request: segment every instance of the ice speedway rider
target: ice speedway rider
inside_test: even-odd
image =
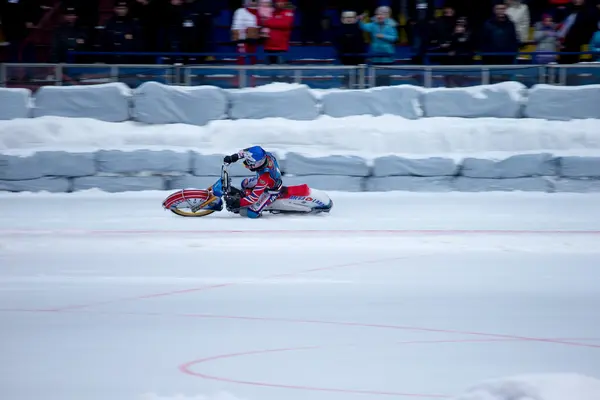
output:
[[[266,151],[260,146],[252,146],[231,155],[225,156],[223,161],[227,164],[232,164],[243,158],[244,167],[257,174],[253,177],[243,179],[241,186],[242,190],[232,187],[232,191],[229,196],[225,196],[226,206],[229,211],[251,218],[258,218],[262,215],[262,211],[276,200],[283,185],[282,177],[277,159],[272,153]],[[214,206],[222,208],[222,203],[220,202]]]

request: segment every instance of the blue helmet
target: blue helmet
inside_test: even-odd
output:
[[[264,166],[267,160],[267,154],[262,147],[258,146],[254,146],[243,150],[244,158],[244,165],[249,169],[253,171],[257,170]]]

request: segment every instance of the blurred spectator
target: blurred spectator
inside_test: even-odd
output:
[[[448,49],[447,65],[468,65],[473,63],[474,48],[474,44],[466,23],[466,20],[460,19],[456,25]],[[465,86],[466,77],[462,74],[458,73],[450,73],[445,76],[445,82],[447,87],[461,87]]]
[[[161,0],[133,0],[130,4],[130,15],[137,21],[141,28],[143,38],[142,45],[145,51],[150,52],[155,52],[161,50],[159,44],[160,18],[163,14],[161,8]],[[151,61],[151,57],[147,60]]]
[[[341,16],[341,25],[335,34],[333,43],[337,52],[337,56],[342,65],[357,65],[364,64],[366,57],[358,55],[366,52],[366,50],[362,32],[359,26],[356,11],[344,11]]]
[[[536,52],[557,52],[559,48],[558,32],[556,31],[557,26],[553,21],[551,14],[544,14],[541,21],[535,24],[534,39],[536,46]],[[539,54],[534,57],[534,62],[538,64],[545,64],[556,61],[557,57],[556,55],[546,54]]]
[[[322,25],[326,6],[326,2],[323,0],[298,0],[297,2],[300,13],[300,30],[301,40],[304,44],[323,43],[323,27]]]
[[[74,8],[77,12],[78,16],[77,25],[85,29],[90,33],[92,29],[99,25],[100,0],[63,0],[61,5],[65,8]]]
[[[258,24],[261,28],[260,29],[260,36],[263,38],[269,38],[269,28],[265,27],[262,22],[270,18],[273,14],[274,9],[271,0],[258,0]]]
[[[206,20],[211,18],[214,13],[214,8],[201,0],[171,0],[167,7],[166,14],[168,16],[169,48],[168,50],[173,52],[194,53],[204,53],[208,51],[207,44],[210,38],[210,32],[207,32]],[[189,63],[194,63],[198,62],[198,57],[190,56],[185,56],[185,61]]]
[[[449,64],[456,65],[468,65],[473,63],[473,60],[475,45],[465,19],[459,19],[456,24],[450,40],[450,44],[448,48],[449,58]]]
[[[482,53],[514,53],[511,55],[487,55],[481,57],[484,64],[493,65],[505,65],[514,63],[519,47],[519,42],[516,31],[515,24],[506,16],[506,6],[503,4],[497,4],[494,8],[495,17],[492,18],[485,23],[480,40],[480,48]]]
[[[0,15],[2,19],[2,26],[6,42],[9,42],[9,62],[18,62],[20,50],[23,43],[28,34],[28,30],[26,22],[26,16],[31,12],[31,6],[23,0],[0,0]]]
[[[257,5],[256,1],[252,0],[244,0],[244,7],[237,9],[233,16],[233,21],[231,29],[233,42],[236,43],[238,52],[242,55],[238,59],[238,64],[245,64],[246,59],[243,55],[256,53],[259,36],[259,21]],[[253,54],[250,58],[250,64],[256,64],[257,58]]]
[[[506,0],[507,9],[506,10],[506,14],[510,20],[514,23],[516,29],[517,37],[521,45],[526,44],[529,40],[530,16],[529,7],[520,0]]]
[[[581,46],[588,44],[595,30],[595,26],[597,21],[596,15],[591,7],[586,7],[585,0],[573,0],[573,4],[569,8],[568,14],[559,31],[559,37],[563,39],[563,51],[572,53],[581,52]],[[570,64],[579,62],[580,55],[568,55],[561,55],[560,62],[564,64]]]
[[[68,60],[68,51],[83,51],[87,50],[88,42],[88,37],[84,29],[80,27],[77,23],[78,18],[77,13],[74,8],[67,8],[64,13],[63,17],[63,21],[61,25],[55,29],[54,34],[51,52],[51,62],[56,63],[64,63],[72,60]],[[80,59],[76,58],[72,61],[76,62]]]
[[[553,18],[556,23],[562,23],[568,14],[568,8],[572,0],[548,0],[551,7],[551,13],[553,14]]]
[[[362,30],[369,33],[371,41],[370,50],[373,55],[370,61],[374,64],[390,64],[394,63],[396,49],[395,45],[398,39],[398,34],[395,23],[388,18],[389,10],[387,7],[381,7],[376,10],[375,21],[368,23],[363,22],[364,15],[359,16],[359,25]]]
[[[434,30],[431,33],[431,39],[429,44],[432,48],[430,52],[443,54],[443,56],[439,58],[439,62],[443,64],[447,64],[450,62],[447,56],[454,36],[457,19],[454,8],[450,6],[445,6],[443,9],[443,15],[435,20]],[[438,61],[438,57],[433,56],[431,61]]]
[[[283,59],[281,55],[289,50],[289,44],[294,22],[294,13],[293,8],[287,0],[275,0],[275,7],[270,18],[263,20],[261,25],[269,29],[268,36],[265,41],[264,46],[265,51],[268,55],[268,64],[283,64]]]
[[[600,22],[598,22],[597,26],[598,30],[595,32],[589,45],[589,51],[597,53],[592,55],[593,60],[598,61],[600,61]]]
[[[445,43],[449,43],[451,39],[455,32],[455,28],[458,19],[455,11],[453,7],[449,6],[445,6],[443,9],[443,15],[436,20],[436,31],[440,45]]]
[[[137,21],[133,19],[129,12],[128,1],[117,1],[115,4],[114,15],[106,24],[102,38],[102,50],[108,52],[134,52],[142,49],[142,40],[141,29]],[[110,56],[109,63],[120,63],[124,64],[135,63],[138,59],[135,57],[118,55]]]

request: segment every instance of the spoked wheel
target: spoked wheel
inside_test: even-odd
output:
[[[214,195],[211,191],[207,190],[187,189],[189,190],[182,190],[172,194],[163,203],[163,207],[169,210],[174,214],[185,217],[201,217],[209,215],[217,211],[221,211],[217,208],[205,208],[209,205],[220,200],[220,198]]]
[[[180,216],[187,217],[201,217],[209,215],[215,212],[217,210],[200,210],[196,212],[191,211],[187,211],[184,209],[173,208],[175,209],[171,209],[172,212]]]

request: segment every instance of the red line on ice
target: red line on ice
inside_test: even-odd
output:
[[[85,236],[108,235],[168,235],[172,234],[214,235],[250,234],[259,235],[287,234],[291,235],[298,234],[354,234],[365,235],[369,234],[380,235],[480,235],[484,234],[503,235],[519,235],[523,234],[546,235],[600,235],[600,230],[538,230],[502,229],[347,229],[334,229],[330,230],[310,229],[288,230],[284,229],[254,230],[191,230],[143,229],[139,230],[101,229],[86,230],[68,229],[18,229],[16,230],[0,230],[0,235],[10,236],[21,235],[68,235]]]
[[[270,353],[318,349],[324,348],[320,346],[306,346],[302,347],[258,350],[218,355],[195,360],[182,364],[179,368],[183,373],[205,379],[231,383],[264,387],[291,389],[310,391],[333,392],[363,394],[397,396],[425,398],[452,398],[450,395],[399,392],[388,391],[360,390],[333,388],[314,387],[305,385],[294,385],[236,379],[212,375],[194,371],[191,369],[196,365],[216,360],[246,356],[266,354]],[[517,341],[523,341],[523,339],[517,338],[490,338],[486,339],[466,339],[403,341],[396,343],[401,345],[422,344],[466,343],[498,342]],[[541,340],[554,341],[551,339],[537,339]]]

